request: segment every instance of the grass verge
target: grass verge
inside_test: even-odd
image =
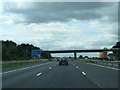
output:
[[[48,62],[50,60],[44,59],[38,59],[40,60],[36,60],[27,62],[21,62],[17,63],[19,62],[9,63],[2,64],[2,68],[6,68],[19,66],[27,65],[31,64],[35,64],[44,62]]]
[[[91,63],[96,63],[96,61],[86,60],[79,60],[80,62]]]

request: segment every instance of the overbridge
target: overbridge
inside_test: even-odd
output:
[[[85,52],[96,52],[109,51],[114,51],[112,52],[119,50],[117,49],[90,49],[88,50],[53,50],[45,51],[43,52],[54,53],[74,53],[74,57],[76,60],[76,53],[78,52],[82,52],[80,53]]]

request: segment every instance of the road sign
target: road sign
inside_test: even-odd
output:
[[[32,50],[31,54],[32,52],[32,58],[36,58],[37,59],[41,57],[41,51],[39,50]]]

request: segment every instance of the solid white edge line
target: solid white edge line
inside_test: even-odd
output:
[[[103,67],[115,70],[120,70],[120,69],[115,68],[113,67],[109,67],[96,64],[90,64],[93,65]]]
[[[51,63],[50,61],[49,63],[41,64],[32,66],[19,69],[15,69],[15,70],[8,71],[1,73],[0,74],[4,74],[16,71],[22,70],[34,67],[40,66]]]

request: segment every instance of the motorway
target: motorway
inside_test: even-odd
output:
[[[4,68],[2,73],[0,73],[2,76],[2,88],[118,88],[118,72],[119,70],[111,68],[104,67],[91,64],[75,61],[70,60],[68,66],[60,66],[58,65],[58,61],[53,61],[44,63],[29,65],[28,66],[13,68],[5,69]]]

